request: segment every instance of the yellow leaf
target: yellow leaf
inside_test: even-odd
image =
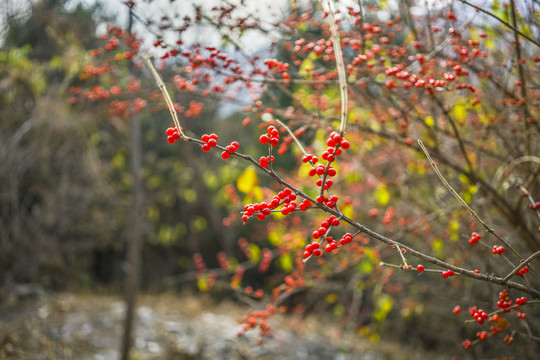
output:
[[[349,204],[341,207],[342,213],[347,217],[352,218],[356,217],[354,215],[354,207]]]
[[[293,261],[291,255],[288,253],[283,253],[279,258],[279,263],[281,267],[285,272],[289,272],[292,271],[293,267]]]
[[[459,226],[460,228],[459,222],[458,222],[455,220],[450,220],[448,227],[448,231],[450,236],[450,240],[453,241],[458,241],[459,239]]]
[[[337,302],[338,298],[339,298],[338,294],[334,293],[331,293],[326,296],[326,301],[328,304],[332,304],[336,302]]]
[[[251,243],[248,245],[249,249],[249,260],[253,263],[257,263],[259,260],[261,256],[261,251],[259,247],[255,244]]]
[[[239,177],[237,181],[237,186],[240,191],[246,194],[250,193],[258,184],[258,178],[256,172],[252,167],[247,167],[244,171]]]
[[[463,105],[458,104],[454,106],[453,111],[454,116],[459,122],[463,122],[466,119],[467,111],[464,105]]]
[[[391,310],[393,306],[393,301],[391,296],[387,294],[383,294],[378,297],[377,298],[375,304],[376,309],[373,315],[374,319],[378,321],[381,321],[385,319]]]
[[[434,119],[430,116],[426,116],[424,120],[425,124],[429,127],[433,127],[434,125]]]
[[[381,206],[385,206],[389,203],[390,199],[390,194],[386,188],[386,185],[382,183],[379,183],[376,188],[375,191],[375,195],[378,202]]]
[[[312,59],[306,58],[302,63],[301,65],[298,74],[306,78],[311,78],[314,67]]]
[[[206,278],[205,276],[199,276],[201,277],[197,278],[197,285],[198,289],[202,292],[205,292],[209,290],[208,287],[207,283]]]

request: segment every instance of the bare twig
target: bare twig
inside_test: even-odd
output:
[[[331,1],[327,0],[327,3],[329,16],[328,16],[330,28],[332,36],[332,40],[337,71],[338,72],[339,86],[341,98],[340,132],[340,134],[343,138],[346,129],[348,106],[348,88],[345,68],[341,46],[341,42],[335,22],[334,9]]]
[[[517,256],[521,259],[523,258],[517,252],[509,243],[496,233],[494,229],[489,226],[486,222],[482,220],[479,216],[463,199],[452,187],[446,180],[438,168],[424,145],[421,140],[418,140],[418,144],[422,149],[428,160],[430,164],[443,184],[462,205],[472,214],[475,219],[479,221],[486,230],[500,241],[508,248]]]
[[[170,112],[176,128],[180,136],[184,137],[185,136],[181,127],[178,116],[171,98],[161,78],[157,72],[150,59],[147,55],[142,55],[143,59],[145,63],[151,72],[159,88],[162,93],[167,104],[167,107]]]
[[[472,7],[478,11],[483,13],[493,18],[512,30],[513,31],[537,46],[540,47],[540,43],[535,40],[532,38],[526,35],[513,26],[507,22],[496,16],[492,13],[484,9],[465,0],[458,0],[465,4]]]
[[[520,270],[530,263],[533,259],[540,256],[540,250],[533,254],[528,258],[522,261],[519,266],[512,270],[512,271],[502,280],[507,281],[517,274]]]

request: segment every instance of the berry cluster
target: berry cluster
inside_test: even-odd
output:
[[[211,148],[216,146],[217,144],[218,136],[213,133],[209,135],[207,134],[202,135],[201,140],[205,143],[202,145],[202,149],[205,153],[206,152],[210,151]]]
[[[474,307],[469,309],[469,312],[474,319],[480,324],[483,324],[485,320],[489,319],[488,318],[488,315],[484,310],[480,309],[476,309],[476,307]]]
[[[315,239],[319,239],[320,237],[324,237],[327,233],[331,225],[332,226],[339,226],[340,222],[337,218],[337,217],[333,215],[321,222],[320,228],[312,233],[312,237]]]
[[[322,221],[319,228],[312,233],[312,238],[316,240],[321,238],[321,242],[315,241],[307,245],[306,246],[304,252],[304,259],[308,258],[312,255],[317,257],[322,255],[322,249],[320,248],[322,240],[326,240],[326,244],[324,250],[329,253],[336,249],[349,243],[352,241],[352,234],[348,233],[344,234],[339,241],[334,240],[333,236],[327,236],[328,233],[331,227],[336,227],[340,225],[340,220],[335,216],[333,215],[328,218]]]
[[[497,306],[502,309],[509,308],[513,303],[509,296],[508,295],[508,290],[504,290],[500,292],[498,296],[499,297],[499,301],[497,302]]]
[[[472,245],[476,243],[481,239],[481,235],[475,232],[473,232],[468,242],[469,242],[470,245]]]
[[[275,306],[271,305],[267,305],[265,310],[259,310],[248,312],[246,317],[238,320],[239,324],[244,324],[241,331],[236,335],[239,337],[243,336],[246,331],[259,327],[260,331],[259,335],[262,338],[258,341],[261,342],[263,337],[272,337],[273,333],[270,325],[267,320],[271,315],[275,314],[278,310]],[[280,309],[280,311],[284,309]]]
[[[487,339],[488,335],[487,331],[481,331],[476,333],[476,337],[480,340],[484,340]]]
[[[519,305],[523,305],[527,303],[527,299],[524,297],[520,297],[522,298],[517,298],[515,301],[516,304]]]
[[[493,245],[492,252],[492,254],[499,254],[499,255],[504,253],[505,252],[505,248],[502,246]]]
[[[267,129],[267,134],[264,134],[259,137],[259,141],[261,144],[265,144],[270,143],[271,146],[277,146],[279,143],[279,131],[273,126],[269,126]]]
[[[265,248],[263,249],[262,250],[262,258],[260,264],[259,262],[258,271],[262,273],[267,271],[271,263],[273,257],[271,249]]]
[[[511,344],[514,342],[514,337],[510,335],[505,335],[505,337],[503,339],[504,342],[510,345]]]
[[[442,277],[446,279],[446,278],[454,276],[455,274],[453,270],[449,270],[442,272]]]
[[[222,158],[226,160],[227,159],[230,157],[230,154],[234,153],[238,150],[239,146],[239,143],[235,141],[233,141],[230,145],[226,146],[226,151],[223,151],[221,155]]]
[[[316,167],[312,167],[309,172],[309,176],[313,176],[317,175],[322,176],[325,172],[327,167],[322,164],[318,164]],[[327,174],[331,177],[335,176],[337,172],[336,171],[331,165],[329,165]]]
[[[312,255],[318,257],[322,255],[322,249],[321,251],[319,242],[315,241],[311,243],[307,245],[306,245],[304,253],[304,258],[307,258],[311,256]]]
[[[199,253],[195,253],[193,256],[193,261],[196,269],[201,272],[206,270],[206,266],[201,254]]]
[[[293,193],[291,189],[287,188],[272,197],[272,201],[252,204],[248,204],[244,206],[244,211],[242,215],[242,220],[245,225],[248,219],[256,213],[257,219],[262,220],[271,213],[271,211],[282,205],[281,214],[286,215],[295,211],[298,207],[301,211],[305,211],[313,205],[309,200],[305,199],[299,204],[295,201],[298,197]]]
[[[172,144],[173,143],[181,138],[181,136],[177,129],[171,127],[166,130],[167,139],[168,143]]]
[[[529,271],[529,267],[527,266],[525,266],[518,271],[518,275],[522,275],[522,276]]]
[[[269,164],[274,162],[275,159],[273,155],[269,155],[271,156],[262,157],[259,159],[259,163],[261,167],[266,168]]]
[[[537,202],[533,204],[531,204],[533,203],[529,204],[529,209],[534,210],[540,210],[540,202]]]

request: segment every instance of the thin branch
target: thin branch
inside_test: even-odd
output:
[[[147,55],[142,55],[143,59],[147,66],[151,72],[156,82],[164,97],[167,104],[167,107],[170,112],[176,128],[180,136],[183,137],[185,136],[181,127],[178,116],[171,98],[162,80],[157,71],[153,65],[150,59]]]
[[[520,263],[520,265],[510,272],[510,273],[502,280],[507,281],[514,276],[523,268],[531,262],[534,258],[539,257],[540,257],[540,250],[533,254],[528,258]]]
[[[494,236],[513,252],[517,256],[521,259],[523,258],[512,248],[510,244],[496,233],[494,229],[490,227],[487,223],[482,220],[479,216],[463,199],[452,187],[446,180],[438,168],[424,145],[421,140],[418,140],[418,144],[422,149],[428,160],[430,164],[444,185],[452,194],[473,216],[477,220],[481,223],[488,232]]]
[[[441,110],[449,121],[454,132],[455,137],[457,140],[462,154],[467,163],[470,172],[473,173],[474,171],[472,163],[465,148],[464,143],[454,120],[450,115],[450,113],[446,110],[444,106],[440,100],[437,96],[432,94],[432,97],[435,101]]]
[[[540,43],[535,40],[532,38],[526,35],[513,26],[507,22],[496,16],[492,13],[484,9],[465,0],[458,0],[465,4],[472,7],[478,11],[483,13],[493,18],[512,30],[513,31],[534,44],[539,47],[540,47]]]
[[[327,1],[329,22],[332,38],[334,53],[338,75],[341,100],[340,130],[340,134],[343,138],[346,129],[348,105],[348,88],[345,68],[341,46],[341,42],[335,22],[334,11],[332,3],[328,0]]]

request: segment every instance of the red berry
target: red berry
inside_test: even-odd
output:
[[[226,160],[227,159],[230,157],[230,153],[227,151],[223,151],[221,155],[222,158]]]
[[[262,144],[267,144],[269,140],[269,139],[268,135],[264,134],[259,137],[259,142]]]
[[[318,248],[316,249],[314,249],[312,253],[313,253],[314,256],[318,257],[322,255],[322,250]]]
[[[453,309],[453,314],[457,315],[458,314],[461,312],[461,309],[459,305],[456,305]]]
[[[423,265],[419,264],[418,266],[417,264],[417,271],[422,272],[426,269],[425,268]]]
[[[210,151],[210,145],[207,143],[206,143],[202,145],[202,149],[205,153],[206,152]]]

